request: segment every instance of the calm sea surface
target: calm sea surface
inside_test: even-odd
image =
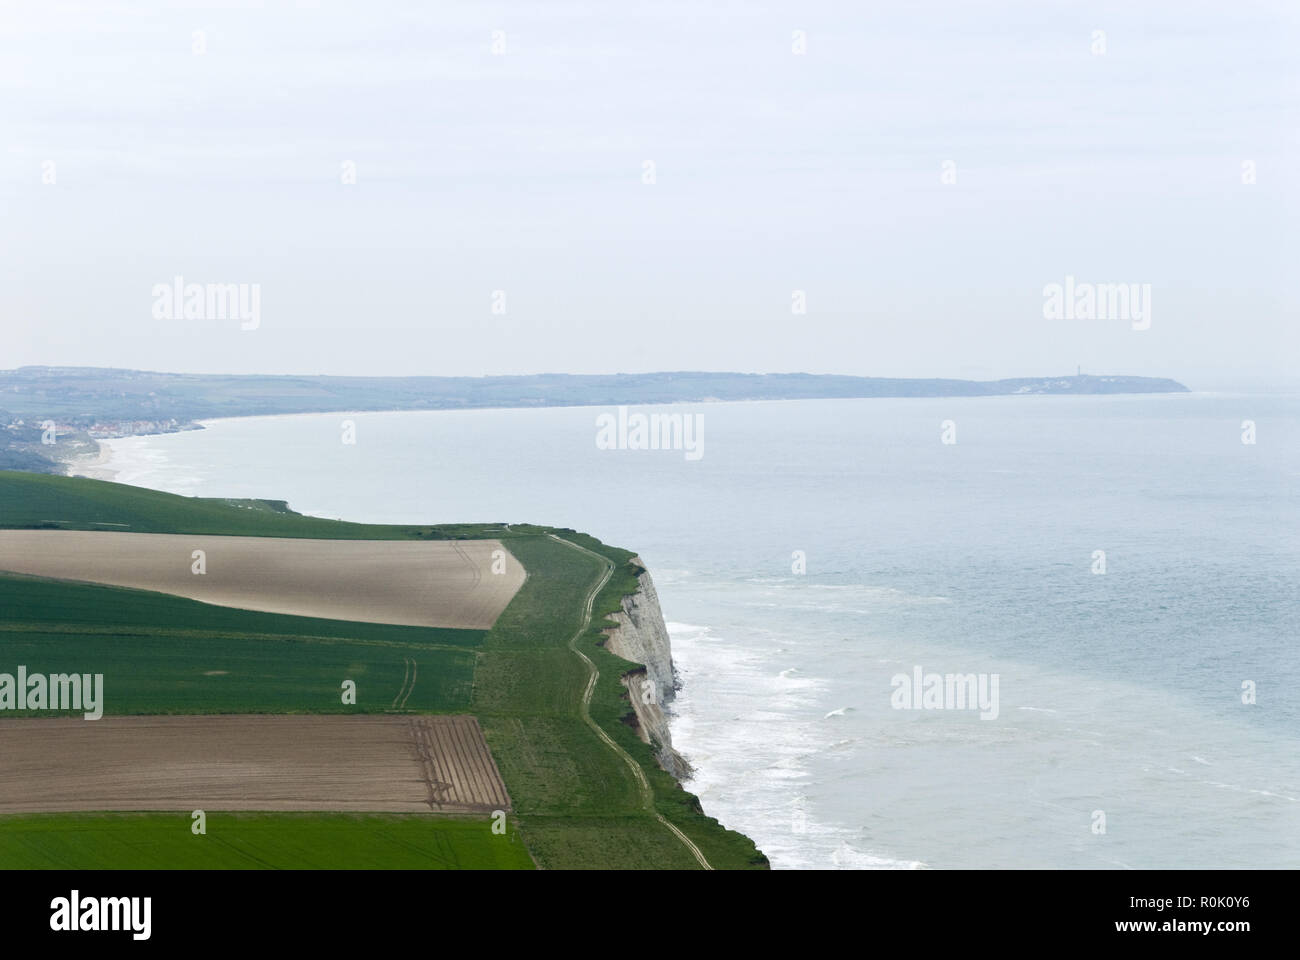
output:
[[[680,451],[600,450],[595,444],[597,408],[296,416],[217,421],[203,431],[112,442],[117,480],[184,494],[285,499],[299,512],[370,522],[521,521],[569,526],[640,553],[657,581],[682,684],[672,733],[698,771],[693,788],[710,814],[753,837],[777,867],[1300,867],[1300,398],[1196,394],[1140,397],[1043,397],[698,404],[632,410],[703,416],[703,457],[691,462]],[[892,709],[891,677],[922,672],[998,676],[997,718],[962,709]],[[1242,444],[1242,420],[1255,421],[1258,442]],[[355,421],[356,445],[341,443],[343,420]],[[955,423],[956,444],[939,441],[944,420]]]

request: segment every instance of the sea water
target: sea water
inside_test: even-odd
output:
[[[681,683],[672,728],[675,744],[695,765],[694,790],[708,813],[752,837],[776,867],[1300,867],[1300,397],[1185,393],[1181,395],[860,400],[689,404],[633,410],[701,417],[700,457],[690,460],[680,450],[602,449],[596,444],[598,408],[327,414],[214,421],[201,431],[112,441],[118,481],[191,495],[285,499],[301,513],[371,522],[505,521],[569,526],[638,552],[655,576]],[[997,717],[969,709],[897,709],[896,678],[916,672],[997,677]]]

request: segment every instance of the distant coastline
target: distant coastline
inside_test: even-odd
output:
[[[115,482],[135,483],[136,480],[119,480],[124,469],[129,477],[137,475],[133,468],[139,465],[139,461],[123,454],[116,441],[133,438],[203,430],[232,421],[280,420],[328,416],[346,417],[364,415],[416,413],[488,413],[496,411],[519,410],[592,408],[594,404],[558,404],[542,408],[513,405],[450,409],[416,410],[402,409],[364,410],[348,409],[283,413],[261,413],[204,418],[187,424],[184,430],[134,434],[130,436],[91,441],[96,449],[89,450],[85,444],[70,447],[56,460],[57,469],[53,471],[63,475]],[[760,400],[726,401],[712,400],[686,401],[706,404],[733,403],[756,405],[794,402],[788,399],[764,399]],[[1011,399],[1013,395],[990,395],[989,399]],[[1097,394],[1110,397],[1136,396],[1140,394]],[[1035,394],[1031,396],[1070,396],[1059,394]],[[883,399],[934,399],[919,397],[915,398],[878,398]],[[827,398],[832,399],[874,399],[870,398]]]
[[[841,399],[1188,393],[1188,387],[1172,379],[1121,375],[1036,377],[981,381],[938,378],[916,379],[794,373],[665,372],[642,374],[582,375],[554,374],[489,377],[379,377],[195,375],[89,367],[32,367],[0,372],[0,468],[63,474],[103,468],[98,443],[105,439],[194,430],[215,419],[306,414],[651,405],[659,404]]]

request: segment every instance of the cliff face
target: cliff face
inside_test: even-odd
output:
[[[637,719],[638,733],[642,740],[655,746],[659,764],[680,781],[689,778],[692,772],[688,763],[672,746],[666,706],[675,696],[675,680],[668,634],[652,579],[638,556],[633,562],[644,569],[638,577],[639,591],[623,598],[622,611],[611,616],[619,625],[606,631],[606,649],[624,659],[641,666],[624,675],[623,682],[628,688],[630,701]]]

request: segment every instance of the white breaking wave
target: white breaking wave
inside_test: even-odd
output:
[[[921,861],[911,860],[903,860],[881,857],[856,849],[845,840],[830,856],[830,862],[836,869],[927,869],[927,865]]]

